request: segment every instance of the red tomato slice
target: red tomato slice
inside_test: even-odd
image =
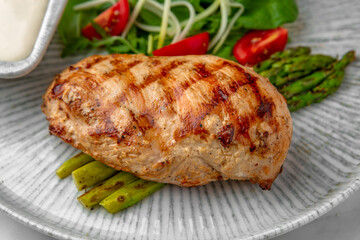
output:
[[[209,35],[207,32],[203,32],[205,33],[198,34],[194,36],[190,37],[176,43],[171,44],[159,49],[153,51],[153,55],[156,56],[173,56],[194,55],[199,55],[206,54],[209,42]]]
[[[288,37],[288,33],[286,29],[280,27],[275,29],[269,30],[256,30],[249,32],[242,37],[234,46],[233,53],[237,60],[243,65],[248,64],[253,65],[258,63],[269,58],[273,53],[284,50]]]
[[[120,0],[111,7],[100,14],[93,20],[98,24],[109,34],[115,36],[120,34],[125,28],[128,20],[129,14],[129,5],[128,0]],[[82,30],[83,35],[91,40],[91,39],[95,38],[100,39],[102,38],[99,33],[98,34],[90,22],[89,24],[85,26]]]

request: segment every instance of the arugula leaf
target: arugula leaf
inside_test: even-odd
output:
[[[67,4],[60,22],[58,26],[58,32],[61,38],[65,45],[70,44],[75,40],[82,37],[81,32],[82,27],[89,23],[92,19],[96,17],[98,13],[96,9],[92,9],[84,11],[74,11],[73,8],[76,5],[83,2],[85,2],[88,0],[77,0],[79,1],[70,0]]]
[[[103,29],[100,25],[95,22],[96,21],[91,20],[90,24],[91,22],[91,24],[94,28],[97,33],[100,34],[101,37],[104,38],[108,37],[109,36],[105,30],[106,29]]]

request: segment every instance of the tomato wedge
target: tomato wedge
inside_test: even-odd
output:
[[[100,14],[93,21],[100,26],[109,34],[115,36],[120,34],[125,28],[128,20],[129,14],[129,5],[128,0],[120,0],[111,7]],[[101,39],[101,36],[95,29],[90,22],[89,24],[85,26],[82,30],[82,34],[86,37],[90,39],[90,40],[94,38]]]
[[[153,51],[153,55],[156,56],[173,56],[194,55],[199,55],[206,54],[208,48],[209,40],[209,33],[205,32],[185,39],[176,43],[171,44],[159,49]]]
[[[246,64],[253,65],[258,63],[269,58],[273,53],[284,50],[288,37],[288,33],[286,29],[280,27],[275,29],[269,30],[256,30],[249,32],[242,37],[234,46],[233,53],[236,58],[240,63],[244,65]]]

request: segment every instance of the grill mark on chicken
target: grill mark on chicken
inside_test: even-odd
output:
[[[85,66],[86,69],[88,69],[101,62],[107,59],[108,59],[108,58],[101,56],[93,56],[93,58],[91,58],[91,60],[87,62],[87,64]]]
[[[205,63],[198,63],[194,65],[195,67],[195,71],[202,77],[200,78],[205,78],[212,75],[210,71],[208,71],[205,65]]]
[[[231,144],[234,139],[240,142],[244,145],[248,145],[251,150],[254,146],[254,145],[250,138],[249,131],[252,122],[255,122],[255,119],[253,115],[244,114],[239,116],[237,110],[232,106],[232,102],[227,100],[231,95],[224,95],[228,97],[222,99],[224,100],[222,103],[228,114],[230,121],[229,119],[230,124],[226,126],[218,133],[218,138],[223,147],[227,147]],[[231,129],[237,129],[232,134]]]
[[[115,105],[111,105],[106,108],[98,114],[98,117],[102,120],[99,122],[104,122],[105,124],[103,127],[96,124],[95,131],[93,130],[88,133],[91,136],[96,136],[94,135],[101,136],[105,136],[116,139],[117,144],[123,143],[127,145],[131,145],[132,143],[131,137],[135,134],[135,128],[133,128],[133,123],[130,122],[123,130],[116,128],[115,124],[114,123],[110,118],[110,117],[117,106]],[[138,126],[141,126],[138,119],[134,117],[134,113],[133,112],[129,110],[129,114],[132,116],[134,121],[138,122]],[[144,127],[141,129],[145,129]]]
[[[131,62],[127,65],[128,67],[128,71],[135,66],[143,62],[139,60],[134,60],[136,61]]]
[[[79,67],[75,67],[71,65],[68,67],[69,72],[70,71],[76,71],[80,69]]]
[[[264,98],[263,94],[261,94],[258,86],[256,80],[255,81],[253,80],[257,78],[247,73],[245,73],[245,77],[248,79],[251,84],[250,85],[255,95],[258,102],[258,108],[256,112],[256,113],[259,118],[263,118],[266,114],[269,114],[269,116],[272,116],[273,106],[274,104],[272,100],[270,99]]]
[[[142,112],[146,105],[144,97],[141,91],[142,89],[142,88],[138,86],[133,83],[130,83],[126,91],[128,95],[129,96],[128,101],[132,102],[132,99],[136,99],[136,102],[140,102],[137,105],[139,106],[140,112],[141,110]],[[133,78],[132,74],[130,74],[132,77]]]
[[[258,108],[256,114],[257,112],[258,117],[262,118],[267,114],[272,115],[274,105],[273,101],[271,101],[266,98],[262,98],[261,102]]]
[[[57,124],[54,125],[50,124],[49,127],[49,131],[50,135],[53,135],[61,137],[64,141],[71,144],[73,141],[72,139],[67,137],[65,128],[64,127]]]
[[[212,96],[209,102],[203,103],[201,111],[195,114],[191,112],[189,112],[181,118],[181,122],[183,123],[183,127],[175,133],[176,139],[178,140],[187,136],[192,133],[195,134],[206,133],[200,126],[201,122],[205,117],[207,115],[211,113],[216,106],[223,102],[226,102],[230,96],[236,92],[238,88],[249,83],[246,82],[238,83],[238,79],[231,79],[231,82],[228,84],[229,88],[229,92],[224,86],[223,88],[213,75],[204,74],[202,80],[209,82],[213,82],[211,92]],[[200,71],[203,72],[203,70]]]
[[[155,81],[159,81],[159,84],[164,88],[165,94],[163,100],[167,99],[167,103],[159,106],[155,106],[154,108],[150,109],[143,107],[137,117],[132,112],[132,119],[138,123],[140,128],[144,132],[149,129],[155,127],[154,117],[160,114],[159,108],[170,107],[170,110],[174,111],[172,105],[174,102],[174,98],[171,90],[167,83],[168,82],[163,80],[170,75],[172,70],[185,63],[187,61],[172,61],[159,69],[159,73],[151,74],[147,76],[142,84],[136,85],[134,83],[130,83],[122,95],[118,99],[118,105],[127,100],[131,102],[131,98],[127,98],[126,95],[130,96],[133,94],[137,96],[137,100],[142,102],[141,106],[146,106],[143,94],[140,92],[145,88]],[[132,75],[129,68],[127,71],[128,74]],[[155,64],[158,65],[159,63]]]
[[[113,67],[111,71],[102,73],[102,78],[104,79],[108,79],[113,77],[116,75],[123,75],[128,72],[129,72],[130,69],[143,62],[144,61],[139,60],[135,60],[130,62],[126,64],[124,64],[124,61],[115,57],[113,57],[110,61],[110,63]]]
[[[148,75],[145,79],[143,83],[139,86],[140,89],[144,88],[148,86],[152,83],[159,80],[159,79],[163,79],[167,77],[171,72],[174,69],[186,63],[186,61],[180,61],[174,60],[176,61],[172,61],[164,66],[160,68],[158,73]]]
[[[178,86],[173,89],[172,90],[175,97],[171,99],[179,100],[188,88],[192,87],[191,86],[199,81],[205,80],[205,78],[210,78],[214,77],[214,74],[210,72],[213,71],[215,74],[215,72],[220,70],[225,67],[229,66],[227,62],[223,61],[219,61],[211,66],[211,70],[206,68],[207,64],[203,63],[194,64],[194,68],[193,70],[201,77],[191,77],[186,80],[188,81],[181,82]],[[209,81],[207,82],[213,82],[213,80]]]
[[[97,115],[96,117],[98,118],[99,122],[104,122],[104,127],[99,124],[95,125],[95,129],[90,131],[89,130],[89,135],[92,136],[99,135],[97,136],[105,135],[112,138],[118,138],[119,131],[118,130],[115,126],[110,117],[113,112],[116,108],[113,106],[108,106],[105,108],[97,110]]]
[[[145,112],[143,112],[138,116],[135,115],[133,111],[129,110],[129,113],[134,123],[136,123],[137,128],[144,134],[146,131],[154,127],[155,122],[152,116],[149,114]],[[131,124],[130,123],[128,127],[130,127]],[[136,129],[135,127],[134,129]]]
[[[140,97],[141,98],[143,103],[142,106],[146,105],[144,98],[141,92],[141,91],[152,83],[156,81],[161,81],[161,79],[164,79],[170,74],[171,70],[172,70],[185,63],[187,61],[171,61],[170,63],[165,65],[159,71],[159,73],[151,74],[146,76],[143,83],[136,85],[134,80],[130,80],[128,86],[126,87],[121,95],[117,97],[117,103],[120,104],[126,101],[126,100],[130,100],[132,99],[128,97],[132,93],[136,96]],[[138,61],[138,63],[134,65],[134,64],[128,64],[132,67],[129,67],[125,70],[121,70],[124,74],[126,71],[126,75],[132,79],[134,79],[134,77],[131,73],[130,69],[142,61]],[[157,59],[156,65],[160,64],[158,60]]]

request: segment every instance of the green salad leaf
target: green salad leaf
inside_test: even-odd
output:
[[[282,24],[292,22],[296,20],[298,15],[298,9],[296,4],[294,0],[236,0],[245,6],[245,11],[243,15],[238,19],[236,24],[234,27],[238,26],[238,27],[250,29],[271,29],[276,28],[282,25]]]
[[[109,2],[90,9],[77,11],[73,10],[74,6],[90,0],[68,0],[68,2],[58,27],[58,32],[64,45],[62,56],[64,57],[88,49],[103,48],[110,53],[142,53],[146,54],[148,41],[149,33],[138,28],[134,25],[130,30],[125,39],[118,36],[105,36],[100,40],[94,39],[90,40],[81,35],[81,29],[87,24],[92,23],[99,33],[103,33],[98,25],[94,24],[93,19],[99,14],[110,6]],[[216,55],[228,59],[235,60],[232,54],[232,49],[236,42],[248,31],[254,29],[272,29],[280,26],[285,23],[289,23],[295,21],[298,15],[298,10],[295,0],[232,0],[235,2],[243,4],[245,9],[244,13],[238,18],[225,42]],[[208,32],[212,38],[218,31],[221,21],[221,15],[219,9],[212,16],[193,23],[188,36],[204,32]],[[148,10],[142,9],[138,17],[137,21],[149,25],[160,26],[161,22],[161,18]],[[213,0],[189,0],[197,14],[201,13],[213,3]],[[171,9],[180,22],[188,19],[189,13],[185,7],[175,7]],[[237,9],[231,8],[228,18],[232,19]],[[158,37],[158,33],[152,33],[154,41],[154,47]],[[135,0],[129,0],[130,7],[133,8],[137,1]],[[165,44],[169,44],[172,38],[167,36],[165,40]],[[164,0],[155,0],[163,4]]]

